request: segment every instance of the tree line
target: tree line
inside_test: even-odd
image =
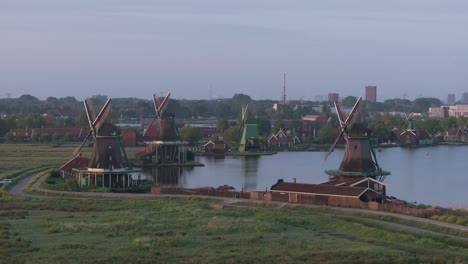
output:
[[[287,105],[280,105],[276,111],[272,105],[279,102],[271,100],[253,100],[250,96],[243,94],[235,94],[232,98],[213,100],[199,100],[171,99],[167,111],[174,113],[180,124],[203,118],[217,119],[217,125],[228,138],[237,138],[242,105],[249,105],[249,114],[257,118],[259,126],[259,133],[265,137],[281,128],[297,135],[305,137],[309,141],[321,142],[325,143],[332,140],[339,126],[337,118],[333,113],[333,102],[328,102],[290,100]],[[18,98],[6,98],[0,99],[0,136],[5,136],[12,128],[59,127],[87,126],[88,122],[82,102],[71,96],[62,98],[49,97],[45,100],[40,100],[30,95],[23,95]],[[393,128],[402,129],[405,124],[405,117],[376,114],[378,112],[415,112],[426,113],[429,107],[437,107],[442,105],[439,99],[433,98],[419,98],[413,101],[397,98],[374,103],[363,100],[363,109],[362,113],[366,115],[374,135],[379,141],[389,140]],[[144,118],[150,118],[155,115],[152,101],[138,98],[112,98],[112,110],[108,121],[113,123],[124,122],[139,122]],[[464,126],[468,124],[465,118],[441,120],[426,117],[416,122],[416,126],[433,134],[448,127],[457,126]],[[304,115],[317,115],[325,116],[328,122],[324,124],[313,122],[306,124],[300,120]],[[105,102],[106,96],[99,95],[91,98],[97,110]],[[350,96],[343,99],[343,108],[353,107],[357,97]]]

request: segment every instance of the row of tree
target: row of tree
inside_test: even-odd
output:
[[[248,95],[236,94],[231,99],[213,100],[171,100],[167,110],[174,113],[178,119],[190,120],[205,117],[217,117],[217,125],[226,139],[238,142],[241,106],[249,104],[250,114],[258,119],[259,133],[262,137],[268,137],[272,132],[276,132],[281,128],[310,142],[327,143],[333,140],[339,128],[338,120],[332,109],[332,102],[311,102],[293,101],[276,111],[272,107],[275,101],[269,100],[252,100]],[[82,103],[73,97],[58,98],[50,97],[43,101],[29,95],[24,95],[18,98],[0,99],[0,114],[5,115],[0,120],[0,136],[15,128],[52,127],[57,126],[87,126],[88,122]],[[404,129],[406,125],[404,117],[378,114],[371,115],[369,113],[394,111],[401,112],[427,112],[429,107],[436,107],[441,105],[440,100],[433,98],[419,98],[413,101],[402,99],[393,99],[375,103],[364,101],[362,113],[366,113],[374,135],[380,142],[390,139],[393,128]],[[139,121],[143,118],[154,116],[154,109],[151,101],[133,98],[118,98],[112,100],[112,111],[109,120],[114,123],[118,122]],[[416,127],[427,131],[432,134],[443,131],[448,127],[456,126],[460,127],[468,125],[468,120],[464,118],[449,118],[445,120],[425,118],[416,122]],[[309,123],[302,123],[301,117],[308,114],[324,115],[329,121],[325,124],[315,122]],[[192,142],[199,138],[195,129],[181,129],[181,136]],[[350,96],[343,99],[343,108],[351,108],[356,101],[355,97]],[[106,100],[106,96],[94,96],[93,101],[98,109]],[[53,135],[47,136],[52,140]]]

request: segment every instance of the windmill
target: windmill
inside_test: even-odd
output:
[[[240,143],[239,152],[252,151],[256,151],[260,149],[260,146],[258,138],[258,125],[256,119],[252,118],[248,118],[248,105],[242,107],[241,125],[238,132],[242,131],[242,135]]]
[[[173,113],[166,112],[167,107],[169,103],[170,93],[168,93],[164,98],[158,97],[155,95],[153,95],[153,103],[155,111],[155,116],[153,120],[150,125],[156,122],[158,123],[159,131],[156,136],[155,141],[179,141],[180,138],[175,121],[175,117]]]
[[[96,115],[90,98],[84,100],[84,104],[89,125],[89,130],[83,141],[74,152],[74,156],[78,155],[84,145],[92,135],[93,139],[93,149],[90,162],[88,166],[90,168],[109,169],[107,170],[121,169],[129,166],[127,158],[120,137],[118,128],[108,123],[105,123],[106,119],[110,113],[111,99],[107,100],[99,113]]]
[[[93,150],[89,161],[87,167],[80,166],[74,167],[72,170],[81,187],[85,186],[123,188],[128,188],[134,184],[134,176],[141,171],[137,169],[132,169],[127,159],[120,136],[120,131],[116,126],[105,122],[110,113],[111,99],[107,100],[97,115],[95,113],[91,100],[89,98],[84,101],[84,105],[89,125],[89,130],[83,141],[74,152],[75,158],[69,162],[81,158],[78,154],[88,139],[92,137],[93,143]]]
[[[399,136],[400,142],[402,146],[409,146],[428,145],[433,144],[433,140],[430,134],[426,131],[418,129],[415,126],[415,120],[413,119],[414,113],[411,113],[408,115],[405,114],[405,118],[406,120],[404,125],[402,126],[408,126],[400,132]]]
[[[192,160],[194,158],[188,157],[186,148],[187,142],[181,142],[175,119],[175,115],[167,111],[167,108],[169,103],[170,93],[169,93],[163,98],[153,95],[153,103],[155,111],[155,116],[149,126],[156,124],[157,130],[154,140],[146,143],[148,144],[148,148],[144,151],[137,153],[138,163],[143,166],[146,165],[178,165],[182,163],[186,163],[189,159]]]
[[[359,97],[351,111],[345,119],[343,113],[336,101],[335,103],[335,107],[341,127],[341,131],[329,149],[324,158],[327,159],[339,141],[344,138],[346,142],[345,146],[343,159],[338,170],[330,170],[324,171],[334,180],[345,181],[353,177],[369,177],[382,182],[390,173],[381,169],[377,161],[375,152],[370,140],[370,131],[364,121],[358,121],[361,110],[361,104],[362,98]]]

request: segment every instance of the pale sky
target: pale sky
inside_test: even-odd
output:
[[[150,99],[152,94],[171,91],[174,99],[210,99],[210,85],[214,96],[231,98],[235,93],[249,94],[252,98],[280,100],[282,88],[282,72],[287,73],[287,98],[313,100],[316,96],[336,92],[343,96],[351,95],[362,96],[366,85],[377,85],[378,101],[404,96],[412,100],[418,97],[435,97],[445,100],[448,93],[454,93],[459,100],[462,92],[468,92],[468,0],[362,0],[293,1],[277,0],[256,1],[252,0],[220,1],[196,0],[185,1],[168,0],[0,0],[0,97],[30,94],[39,98],[73,96],[79,99],[98,94],[114,97],[134,97]]]

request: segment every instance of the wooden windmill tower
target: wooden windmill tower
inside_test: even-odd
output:
[[[360,96],[348,116],[344,120],[344,116],[337,102],[334,103],[341,127],[341,131],[331,146],[326,154],[325,159],[329,156],[339,141],[344,138],[346,142],[343,159],[338,170],[330,170],[324,171],[329,175],[331,180],[346,181],[356,177],[368,177],[382,182],[390,172],[384,171],[379,167],[376,157],[375,152],[370,140],[370,131],[364,121],[360,121],[359,117],[361,110],[361,103],[362,99]]]
[[[74,156],[77,156],[86,142],[92,135],[93,141],[93,148],[90,160],[87,168],[79,168],[74,170],[79,178],[80,184],[83,184],[82,180],[84,179],[84,184],[97,186],[114,187],[118,186],[122,187],[126,187],[130,186],[130,174],[140,170],[131,170],[120,136],[120,131],[116,126],[105,122],[110,112],[111,99],[107,100],[99,113],[96,115],[90,99],[85,99],[84,105],[89,125],[89,130],[83,141],[74,152]]]
[[[242,107],[242,114],[241,125],[239,130],[242,131],[242,135],[239,150],[239,152],[256,151],[260,150],[260,146],[258,136],[258,127],[257,120],[253,118],[248,118],[248,105],[244,106],[246,107]]]
[[[155,95],[153,95],[153,101],[155,112],[155,116],[150,126],[155,123],[158,129],[155,137],[152,142],[145,142],[148,144],[148,148],[144,152],[137,153],[138,161],[140,165],[178,165],[187,162],[187,153],[186,146],[189,143],[180,141],[179,133],[176,124],[174,114],[166,111],[169,103],[170,93],[169,93],[163,98],[159,98]]]
[[[155,95],[153,95],[153,101],[155,112],[155,116],[152,122],[153,124],[156,120],[159,125],[159,131],[156,136],[155,141],[179,141],[180,139],[179,133],[175,121],[175,117],[173,113],[166,112],[167,107],[169,103],[170,93],[169,93],[163,98],[158,97]]]

